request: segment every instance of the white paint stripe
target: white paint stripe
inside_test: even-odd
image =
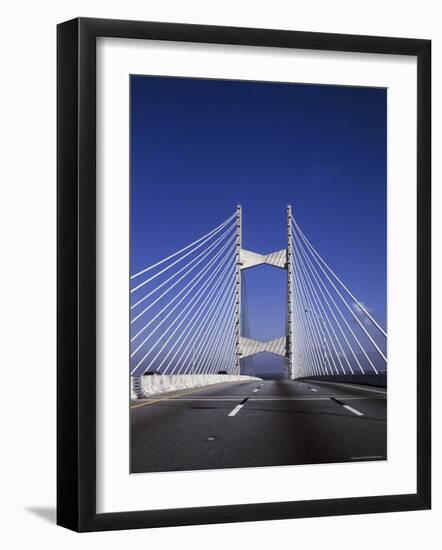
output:
[[[326,401],[330,400],[333,396],[321,397],[314,397],[307,396],[303,397],[292,397],[274,398],[270,397],[256,398],[249,398],[249,401]],[[344,397],[338,396],[335,398],[342,401],[347,400],[376,400],[385,401],[385,399],[378,397],[368,397],[362,396],[348,397]]]
[[[344,405],[342,406],[351,412],[358,416],[363,416],[363,413],[347,405]]]
[[[230,417],[232,417],[236,415],[241,409],[244,405],[242,404],[238,405],[227,415]]]
[[[221,401],[234,402],[241,401],[245,398],[228,397],[224,398],[198,397],[194,397],[196,398],[178,398],[170,400],[175,402],[182,401],[217,401]]]
[[[264,397],[258,398],[259,397],[252,398],[254,397],[249,398],[249,401],[305,401],[329,400],[334,396],[320,397],[307,396],[303,397]],[[194,398],[178,398],[168,400],[173,402],[182,401],[227,401],[229,402],[241,400],[244,398],[212,398],[196,397]],[[349,400],[375,400],[384,401],[387,399],[380,397],[358,396],[348,397],[336,396],[336,398],[342,401]]]
[[[174,397],[170,398],[170,399],[175,401],[178,400],[184,400],[188,399],[191,400],[195,399],[210,400],[222,400],[241,401],[248,398],[250,396],[235,396],[231,395],[211,396],[198,395],[198,394],[192,397],[187,397],[186,395]]]
[[[331,399],[328,397],[314,397],[306,396],[304,397],[281,397],[283,398],[275,397],[252,398],[249,399],[249,401],[327,401]]]
[[[385,395],[387,394],[387,391],[372,389],[374,388],[369,388],[363,387],[359,385],[353,385],[341,383],[337,383],[321,381],[318,381],[314,383],[320,384],[324,384],[333,385],[339,387],[346,387],[350,388],[354,390],[356,389],[370,392],[379,393]]]

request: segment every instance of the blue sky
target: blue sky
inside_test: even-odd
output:
[[[291,203],[295,218],[309,239],[345,283],[372,311],[378,321],[386,327],[386,89],[140,76],[131,76],[131,271],[135,272],[185,245],[217,225],[232,213],[239,202],[243,208],[243,247],[260,252],[268,252],[286,247],[285,207]],[[282,271],[263,266],[246,272],[252,337],[271,340],[285,333],[285,275]]]

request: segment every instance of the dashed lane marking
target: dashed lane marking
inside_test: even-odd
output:
[[[131,406],[131,409],[152,405],[166,400],[175,401],[221,401],[232,402],[240,400],[244,400],[244,398],[240,396],[236,397],[205,397],[203,396],[187,397],[186,396],[201,390],[194,390],[155,399],[149,399],[149,398],[141,403]],[[320,397],[307,396],[303,397],[272,397],[250,398],[250,401],[319,401],[333,399],[335,398],[329,396],[325,397]],[[379,397],[351,396],[347,397],[338,396],[341,401],[356,400],[368,400],[372,399],[379,400],[383,400],[386,398]]]
[[[335,400],[335,398],[328,396],[315,397],[311,396],[306,396],[302,397],[250,397],[248,401],[326,401],[331,399]],[[243,399],[242,397],[234,398],[236,397],[223,398],[199,397],[187,398],[176,398],[175,401],[238,401]],[[343,401],[362,400],[376,400],[385,401],[385,398],[381,397],[362,396],[344,397],[339,396],[339,399]]]
[[[361,412],[355,409],[348,405],[343,405],[344,409],[345,408],[354,414],[358,416],[363,416],[365,415]]]
[[[242,408],[248,400],[248,398],[244,398],[241,402],[241,403],[236,406],[228,415],[230,417],[232,417],[236,415]]]
[[[238,404],[228,415],[229,417],[233,417],[234,416],[242,409],[244,405],[242,404]]]
[[[338,404],[344,408],[345,408],[354,414],[358,416],[364,416],[364,414],[356,409],[348,405],[345,405],[342,400],[343,398],[340,397],[339,399],[334,397],[331,397],[330,399]]]
[[[172,400],[178,397],[192,394],[203,391],[201,387],[190,390],[177,393],[171,394],[162,397],[151,399],[153,398],[146,398],[146,400],[141,403],[133,405],[129,408],[133,409],[138,408],[154,404],[163,401],[168,400]]]

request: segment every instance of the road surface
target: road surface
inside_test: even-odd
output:
[[[178,392],[165,396],[160,395],[131,404],[131,473],[305,464],[386,459],[386,389],[325,382],[258,381],[228,383]]]

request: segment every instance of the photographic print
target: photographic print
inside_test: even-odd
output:
[[[431,506],[431,41],[422,39],[136,21],[77,18],[57,25],[57,524],[79,532],[425,510]]]
[[[130,473],[262,467],[387,460],[387,151],[386,147],[387,89],[381,88],[130,75],[130,328]]]

